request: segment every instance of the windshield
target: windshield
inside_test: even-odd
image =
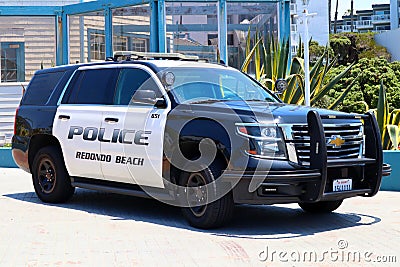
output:
[[[256,82],[242,73],[238,71],[230,69],[208,68],[190,68],[178,67],[165,69],[163,73],[172,73],[175,77],[174,83],[170,86],[168,88],[172,93],[177,103],[197,103],[204,102],[227,101],[255,101],[278,102],[278,100],[265,89]]]

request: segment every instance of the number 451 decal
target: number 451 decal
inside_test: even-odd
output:
[[[158,119],[160,118],[160,114],[151,114],[151,118]]]

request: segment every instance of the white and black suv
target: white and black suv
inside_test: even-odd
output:
[[[185,217],[191,225],[201,228],[221,227],[232,215],[235,203],[258,204],[297,203],[307,212],[330,212],[338,208],[345,198],[357,196],[372,197],[378,192],[382,176],[390,173],[390,167],[383,164],[379,130],[373,114],[358,115],[284,104],[277,97],[248,76],[234,69],[222,65],[205,63],[194,58],[177,54],[144,54],[118,53],[112,61],[57,67],[36,72],[28,87],[17,111],[13,141],[13,157],[19,166],[32,174],[34,188],[41,201],[52,203],[66,202],[72,196],[76,187],[154,198],[172,205],[181,206]]]

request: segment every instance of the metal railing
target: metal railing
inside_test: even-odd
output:
[[[374,23],[385,22],[389,22],[390,20],[390,15],[386,14],[387,15],[373,15],[372,18],[372,22]]]
[[[293,3],[291,3],[290,6],[290,13],[291,15],[296,14],[297,14],[297,4]]]
[[[11,139],[13,135],[14,121],[15,111],[19,104],[20,100],[22,96],[22,87],[21,83],[2,83],[0,86],[0,147],[11,143]],[[27,83],[22,83],[26,89]]]
[[[291,32],[293,33],[297,33],[298,31],[298,29],[297,24],[291,24]]]
[[[338,33],[345,32],[351,32],[351,26],[349,25],[339,25],[341,26],[337,26],[337,31]],[[354,27],[353,31],[356,31],[356,25],[354,25]],[[332,31],[334,28],[335,27],[332,27]]]
[[[373,27],[372,22],[372,20],[364,20],[362,21],[357,21],[356,23],[356,27],[359,28],[369,28]]]

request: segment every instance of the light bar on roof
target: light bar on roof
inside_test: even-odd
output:
[[[135,59],[168,59],[175,60],[194,61],[199,61],[199,57],[197,56],[190,55],[186,55],[179,53],[163,53],[147,52],[125,51],[116,51],[114,54],[114,60],[118,62],[118,59],[122,58],[122,60],[130,58]]]

